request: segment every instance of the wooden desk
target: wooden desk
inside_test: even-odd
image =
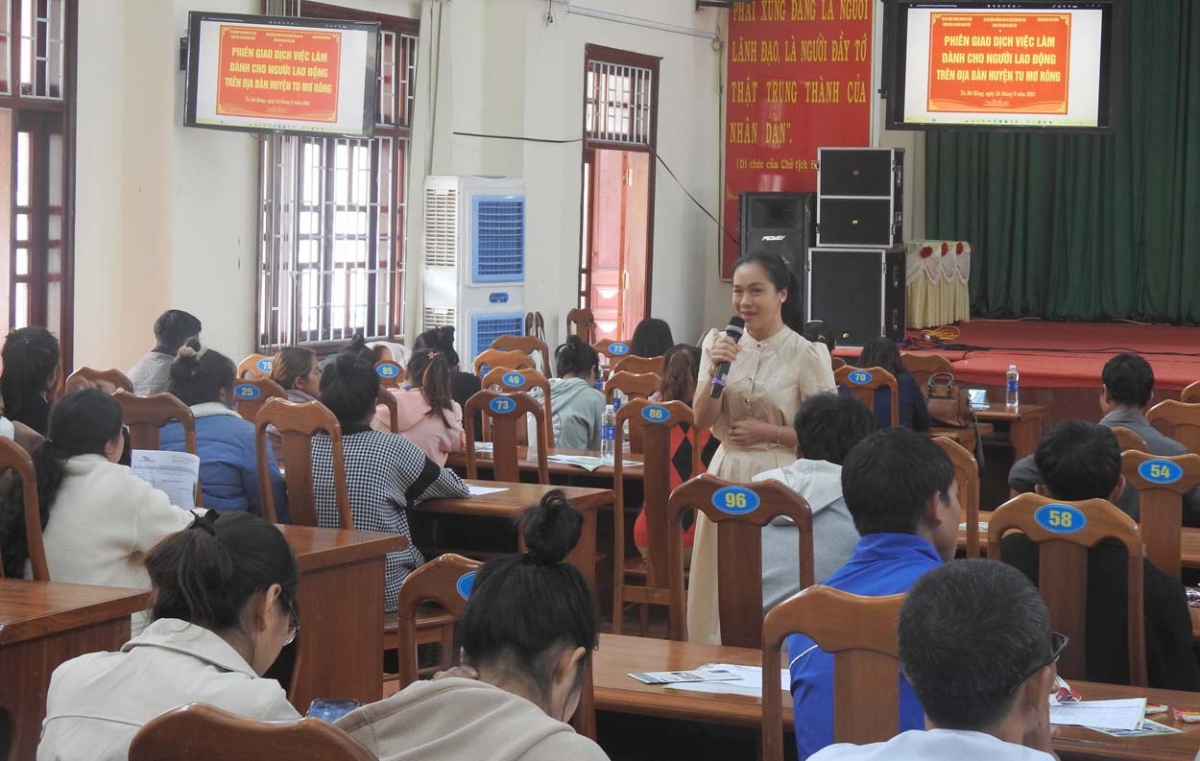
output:
[[[594,689],[597,710],[734,726],[759,731],[761,724],[761,699],[741,696],[699,693],[641,684],[626,675],[631,672],[693,669],[705,663],[723,662],[747,665],[761,665],[761,655],[758,650],[606,634],[600,635],[600,647],[593,657]],[[1169,714],[1154,719],[1182,730],[1183,734],[1144,738],[1114,738],[1093,730],[1076,727],[1054,727],[1054,747],[1063,759],[1118,759],[1144,761],[1192,761],[1200,747],[1200,725],[1177,724]],[[1085,699],[1109,699],[1141,697],[1173,707],[1200,709],[1200,694],[1078,682],[1071,684]],[[791,695],[783,696],[784,730],[793,728]]]
[[[977,441],[977,433],[975,428],[958,428],[937,426],[929,428],[924,434],[931,438],[950,438],[970,452],[975,453]],[[978,436],[986,436],[993,433],[993,427],[986,423],[979,423],[978,428]]]
[[[566,463],[550,460],[547,465],[551,478],[569,479],[595,479],[605,481],[611,485],[615,470],[612,465],[603,465],[594,471]],[[520,472],[536,475],[538,471],[536,458],[529,459],[528,447],[522,445],[518,450],[518,459]],[[457,452],[449,455],[445,466],[464,473],[466,468],[466,452]],[[559,449],[548,449],[548,455],[561,455],[599,457],[599,452],[579,450]],[[481,471],[492,472],[492,452],[477,452],[477,468]],[[644,477],[641,464],[624,468],[624,477],[629,480],[641,481]],[[642,462],[643,455],[627,453],[623,457],[624,461]]]
[[[1008,410],[1006,405],[993,403],[987,409],[976,412],[977,419],[981,422],[1007,424],[1009,431],[1009,439],[1016,460],[1034,453],[1042,437],[1049,410],[1047,406],[1032,404],[1022,404],[1015,410]]]
[[[51,674],[58,665],[70,659],[90,652],[119,650],[130,638],[130,616],[148,605],[150,592],[136,590],[0,578],[0,711],[12,715],[12,748],[7,756],[0,747],[0,757],[22,761],[34,761],[40,737]]]
[[[284,525],[278,525],[297,557],[301,576],[298,593],[301,628],[296,641],[296,662],[288,688],[289,701],[303,715],[314,698],[357,699],[365,703],[380,700],[383,695],[383,641],[385,554],[407,548],[408,540],[401,535]]]

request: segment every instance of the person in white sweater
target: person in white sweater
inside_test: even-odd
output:
[[[579,704],[586,667],[598,641],[596,616],[590,587],[578,569],[562,562],[581,534],[582,518],[559,491],[552,491],[521,517],[520,526],[528,551],[486,562],[477,573],[461,627],[464,662],[477,672],[478,680],[454,676],[414,684],[391,697],[348,713],[335,724],[363,743],[382,761],[560,761],[607,761],[607,756],[594,741],[577,734],[568,723]]]
[[[154,548],[145,561],[155,592],[152,625],[116,652],[90,653],[65,662],[54,671],[47,696],[46,715],[37,756],[39,761],[125,761],[132,738],[143,725],[166,710],[192,703],[205,703],[253,720],[278,721],[300,718],[276,680],[261,678],[286,644],[293,640],[299,627],[295,603],[299,576],[296,560],[285,538],[276,527],[256,516],[242,512],[219,513],[211,511]]]

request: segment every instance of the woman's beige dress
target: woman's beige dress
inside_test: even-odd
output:
[[[729,481],[748,482],[757,474],[793,463],[796,458],[794,448],[763,443],[746,449],[728,443],[729,424],[733,420],[755,419],[790,429],[801,403],[811,396],[836,391],[829,353],[824,344],[810,342],[787,327],[761,343],[745,333],[739,342],[740,353],[730,370],[721,400],[721,412],[712,430],[721,443],[709,467],[708,473]],[[698,514],[691,569],[687,619],[689,640],[720,644],[720,630],[717,600],[717,548],[715,527],[703,514]],[[711,380],[711,349],[721,332],[714,330],[704,339],[699,381],[703,383]]]

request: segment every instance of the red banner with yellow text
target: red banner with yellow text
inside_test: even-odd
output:
[[[817,148],[867,146],[870,142],[871,53],[874,0],[757,0],[732,6],[729,34],[724,197],[724,223],[729,234],[722,239],[721,278],[730,279],[737,256],[738,196],[741,192],[811,192],[817,189]]]
[[[303,120],[337,123],[341,33],[334,31],[315,31],[222,25],[219,44],[219,73],[216,101],[216,114],[223,115]]]

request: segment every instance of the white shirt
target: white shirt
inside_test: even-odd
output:
[[[247,662],[226,642],[210,630],[176,619],[159,619],[117,652],[90,653],[67,661],[54,671],[47,697],[47,707],[37,761],[125,761],[134,735],[144,724],[169,709],[196,702],[209,704],[246,718],[269,721],[300,718],[276,680],[258,677]]]
[[[972,759],[991,761],[1054,761],[1054,757],[1047,753],[1004,741],[992,735],[974,731],[939,729],[925,731],[917,730],[906,731],[886,742],[860,746],[845,744],[828,746],[810,757],[809,761],[943,761],[962,761]]]

